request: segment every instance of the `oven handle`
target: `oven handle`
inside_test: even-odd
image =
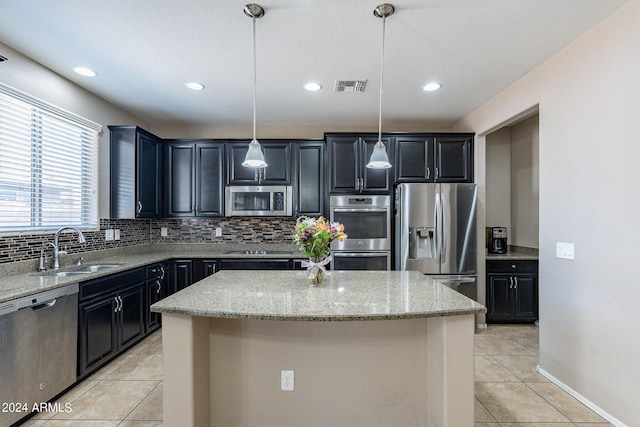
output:
[[[367,252],[369,253],[361,252],[333,252],[332,254],[334,258],[341,257],[388,257],[389,254],[386,252]]]
[[[388,212],[390,208],[331,208],[332,211],[337,212]]]

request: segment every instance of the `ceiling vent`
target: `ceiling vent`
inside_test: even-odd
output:
[[[7,58],[1,55],[0,56],[0,62],[3,62],[8,60]]]
[[[366,86],[367,80],[336,80],[335,85],[334,92],[364,92]]]

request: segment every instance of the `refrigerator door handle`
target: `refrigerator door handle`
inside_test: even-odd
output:
[[[434,235],[435,245],[435,259],[441,264],[442,238],[442,227],[440,215],[441,215],[441,201],[440,194],[436,192],[435,197],[435,211],[434,215],[435,221],[435,231]]]
[[[441,209],[442,229],[442,233],[441,248],[442,254],[441,261],[441,265],[447,262],[447,254],[448,246],[447,244],[449,236],[449,222],[450,212],[448,212],[448,206],[446,198],[442,193],[441,196]]]

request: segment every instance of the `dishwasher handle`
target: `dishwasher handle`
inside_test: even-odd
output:
[[[54,299],[47,301],[40,304],[29,307],[36,312],[45,310],[51,308],[56,304],[57,300],[58,299]]]

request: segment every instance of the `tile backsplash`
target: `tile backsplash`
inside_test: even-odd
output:
[[[100,230],[83,232],[87,241],[84,245],[77,242],[77,234],[65,231],[59,238],[61,249],[67,248],[71,254],[152,243],[184,243],[195,244],[199,243],[270,244],[292,243],[295,218],[281,217],[254,217],[240,218],[234,217],[215,219],[166,219],[158,220],[152,219],[122,220],[100,219]],[[53,242],[54,233],[22,234],[0,236],[0,263],[6,263],[38,259],[43,243]],[[120,230],[120,240],[105,241],[105,233],[107,229]],[[167,237],[161,237],[161,228],[167,228]],[[216,237],[215,233],[217,227],[221,228],[222,236]],[[51,251],[50,246],[46,251]]]

